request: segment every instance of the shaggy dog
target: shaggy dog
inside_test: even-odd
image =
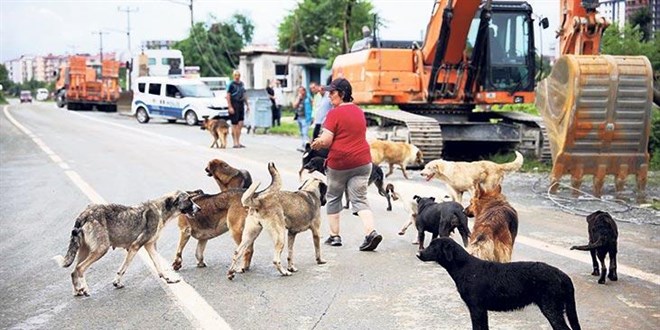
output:
[[[395,164],[400,166],[403,176],[408,179],[406,168],[409,164],[415,163],[420,165],[424,163],[422,152],[415,146],[411,144],[402,142],[396,142],[381,140],[375,140],[370,143],[370,150],[373,164],[379,165],[383,162],[387,162],[389,165],[389,171],[386,175],[387,178],[393,173],[393,167]]]
[[[317,265],[326,263],[321,257],[320,244],[320,226],[321,222],[320,209],[326,203],[325,194],[328,186],[320,180],[315,178],[306,180],[296,192],[281,190],[281,177],[274,164],[269,162],[268,167],[272,180],[270,185],[264,191],[256,192],[260,182],[255,182],[242,196],[243,205],[249,207],[249,211],[241,243],[234,253],[231,265],[227,274],[228,279],[233,279],[236,272],[243,272],[237,266],[237,261],[260,234],[264,228],[273,240],[275,252],[273,262],[276,269],[284,276],[288,276],[297,271],[293,261],[293,250],[295,239],[297,234],[311,229]],[[284,248],[285,232],[287,232],[288,254],[288,266],[285,270],[281,262],[281,254]]]
[[[210,119],[207,117],[205,117],[201,124],[201,130],[208,130],[212,137],[213,141],[210,148],[216,147],[217,148],[226,148],[227,142],[227,137],[229,130],[229,124],[223,119]],[[218,145],[218,140],[220,140],[220,145]]]
[[[241,170],[234,168],[227,163],[219,159],[214,159],[210,161],[205,169],[207,176],[215,178],[214,179],[222,192],[231,188],[248,188],[252,183],[252,179],[250,173],[246,170]]]
[[[616,223],[612,218],[609,213],[601,211],[596,211],[588,216],[586,220],[588,224],[589,241],[589,245],[571,247],[571,250],[578,250],[589,251],[592,258],[593,270],[592,275],[596,276],[601,275],[597,283],[604,284],[607,270],[605,263],[605,257],[609,252],[610,264],[608,278],[612,281],[617,281],[618,279],[616,270],[617,266],[616,258],[617,250],[618,229]],[[598,263],[596,257],[600,260],[601,269],[599,273]]]
[[[463,240],[464,245],[467,246],[470,233],[468,226],[468,220],[460,203],[450,202],[436,203],[434,197],[426,198],[415,196],[414,197],[418,205],[418,212],[415,223],[418,233],[419,251],[424,248],[425,231],[432,233],[432,239],[436,239],[438,236],[443,237],[448,237],[457,228]]]
[[[246,189],[230,189],[219,193],[210,195],[204,194],[201,190],[197,191],[193,198],[194,202],[201,207],[201,211],[194,215],[179,215],[178,224],[180,235],[175,257],[172,266],[174,270],[179,270],[182,266],[182,252],[191,236],[198,240],[195,256],[197,260],[197,267],[206,267],[204,260],[204,251],[208,241],[229,231],[237,247],[241,242],[242,234],[248,210],[241,204],[241,198]],[[250,244],[245,252],[243,268],[247,270],[249,268],[254,247]]]
[[[418,211],[418,205],[414,197],[420,190],[419,185],[406,182],[398,182],[394,183],[388,183],[385,189],[387,194],[395,201],[400,201],[403,208],[410,217],[406,220],[398,233],[400,235],[404,235],[406,231],[415,221]],[[448,192],[442,189],[436,189],[437,187],[424,186],[423,188],[424,192],[433,196],[445,202],[451,201],[455,201]],[[418,244],[416,237],[412,244]]]
[[[380,195],[386,198],[388,206],[387,207],[387,212],[392,210],[390,194],[387,193],[383,186],[384,175],[382,169],[378,166],[372,163],[372,169],[368,181],[368,185],[374,184],[377,188]],[[324,175],[326,174],[326,170],[325,163],[326,158],[316,156],[303,165],[303,169],[308,171],[308,173],[318,172]],[[349,198],[347,189],[345,193],[346,202],[344,208],[347,209],[349,208]]]
[[[459,294],[469,310],[473,329],[488,329],[488,311],[511,311],[521,309],[530,304],[536,304],[549,322],[553,329],[570,329],[566,323],[564,313],[573,330],[579,330],[580,326],[576,309],[573,283],[568,275],[556,268],[541,262],[515,262],[503,264],[480,260],[470,255],[452,239],[446,238],[440,238],[431,242],[428,248],[418,253],[418,258],[423,261],[435,261],[445,268],[455,283]]]
[[[63,267],[69,267],[77,256],[77,263],[71,275],[75,296],[89,296],[89,290],[84,274],[91,265],[105,255],[110,248],[124,248],[128,251],[126,257],[119,269],[113,283],[116,288],[123,288],[122,277],[136,253],[143,246],[151,258],[159,276],[169,283],[179,282],[165,276],[161,268],[156,248],[156,244],[162,229],[168,221],[182,214],[194,214],[200,209],[191,199],[190,194],[182,191],[175,191],[157,199],[151,200],[136,206],[127,206],[116,204],[91,204],[77,217],[71,235],[67,253],[65,257],[57,256],[53,258]]]
[[[439,159],[428,162],[420,174],[428,181],[435,177],[444,182],[455,191],[457,198],[456,202],[461,202],[463,193],[467,191],[474,193],[473,189],[476,184],[482,184],[486,190],[491,190],[501,184],[505,173],[519,170],[523,163],[523,155],[516,151],[516,157],[514,161],[503,164],[498,164],[491,161],[459,162],[452,162]]]
[[[501,186],[497,185],[494,190],[486,192],[480,185],[477,185],[469,206],[465,210],[466,215],[470,217],[475,217],[475,220],[472,233],[469,240],[468,251],[473,255],[484,260],[500,262],[510,262],[514,244],[518,228],[518,218],[516,210],[512,208],[501,191]]]

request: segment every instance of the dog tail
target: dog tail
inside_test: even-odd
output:
[[[66,256],[62,257],[60,254],[52,258],[61,266],[65,268],[70,266],[73,262],[79,249],[81,243],[82,237],[82,227],[77,220],[71,233],[71,236]]]
[[[566,298],[565,305],[566,315],[572,330],[581,330],[581,326],[580,326],[576,309],[576,306],[574,294],[574,288],[569,277],[568,282],[570,286],[566,294]]]
[[[252,207],[256,206],[255,199],[256,195],[255,192],[258,188],[260,184],[260,182],[258,181],[253,182],[242,195],[241,200],[243,206],[248,207]]]
[[[268,163],[268,169],[271,176],[271,182],[269,186],[262,192],[267,193],[278,191],[280,191],[282,186],[282,182],[281,177],[273,162]]]
[[[606,244],[602,238],[603,237],[599,237],[597,241],[593,243],[587,245],[579,246],[573,246],[569,249],[571,250],[575,250],[588,251],[596,249]]]
[[[515,150],[516,157],[512,162],[506,163],[500,165],[503,170],[509,172],[517,171],[522,167],[524,159],[523,155],[519,152]]]
[[[490,261],[496,261],[497,259],[494,253],[495,247],[493,240],[488,238],[485,234],[481,233],[473,241],[469,243],[467,250],[470,254],[480,259]]]

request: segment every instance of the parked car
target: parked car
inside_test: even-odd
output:
[[[36,92],[36,100],[39,101],[44,101],[48,99],[49,93],[47,89],[45,88],[38,88]]]
[[[172,123],[182,118],[189,125],[197,125],[200,119],[206,117],[229,117],[228,108],[226,99],[220,99],[215,97],[209,87],[198,79],[157,77],[139,77],[136,82],[136,90],[134,90],[131,106],[131,114],[135,115],[138,122],[146,123],[153,117],[161,117]]]
[[[30,102],[31,104],[32,100],[32,96],[31,91],[27,90],[22,90],[20,93],[20,101],[21,103]]]

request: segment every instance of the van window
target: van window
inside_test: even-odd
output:
[[[155,65],[156,63],[156,59],[154,58],[148,58],[148,65]]]
[[[168,84],[166,86],[166,97],[175,97],[177,93],[178,94],[181,95],[177,86]]]
[[[161,84],[157,83],[150,83],[149,86],[149,94],[158,95],[160,95]]]
[[[138,91],[141,93],[145,93],[145,85],[147,84],[143,83],[138,83]]]

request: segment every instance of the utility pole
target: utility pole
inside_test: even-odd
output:
[[[130,35],[131,31],[130,20],[130,13],[139,11],[139,7],[133,8],[127,6],[126,8],[118,7],[118,11],[125,12],[127,17],[127,27],[126,31],[127,39],[127,45],[129,53],[130,54],[132,55],[131,46],[131,39]]]
[[[103,34],[108,34],[108,32],[105,32],[101,30],[97,31],[91,33],[93,34],[98,34],[100,39],[100,59],[101,67],[102,69],[103,61],[103,43],[102,39]],[[101,68],[101,72],[100,77],[102,80],[103,76],[103,72]]]

